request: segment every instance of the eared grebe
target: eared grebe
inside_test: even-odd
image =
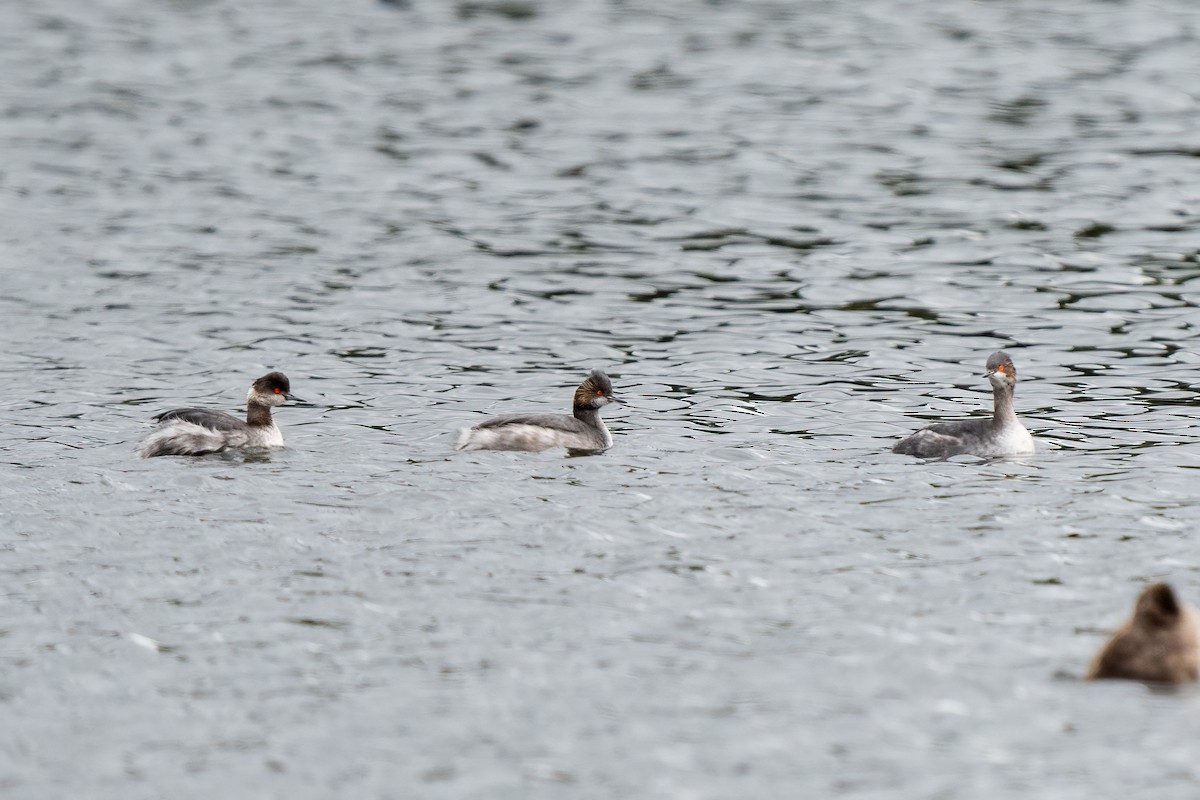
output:
[[[994,411],[991,419],[972,419],[936,424],[916,432],[895,445],[892,452],[930,459],[963,454],[991,457],[1034,452],[1033,438],[1017,418],[1013,409],[1013,393],[1017,379],[1016,370],[1010,357],[1004,351],[996,351],[986,361],[986,376],[993,387]]]
[[[142,457],[170,455],[200,455],[235,448],[278,447],[283,445],[283,436],[272,419],[271,408],[297,398],[291,394],[288,378],[280,372],[272,372],[255,380],[247,395],[247,413],[245,422],[224,412],[192,408],[175,409],[158,414],[152,419],[160,424],[139,446],[138,451]]]
[[[575,391],[573,402],[573,416],[549,414],[516,414],[497,417],[460,431],[457,443],[457,450],[495,450],[540,451],[555,447],[563,447],[572,451],[593,452],[606,450],[613,445],[612,437],[600,417],[599,410],[607,404],[621,401],[614,396],[611,381],[603,371],[596,369],[591,372]]]
[[[1132,617],[1123,623],[1091,662],[1086,676],[1088,680],[1110,678],[1165,683],[1180,683],[1196,680],[1200,666],[1200,637],[1195,609],[1179,601],[1169,584],[1159,582],[1145,588],[1138,597]]]

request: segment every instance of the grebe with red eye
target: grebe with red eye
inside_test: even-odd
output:
[[[1007,353],[998,351],[990,355],[986,363],[986,376],[993,388],[994,410],[991,419],[973,419],[936,424],[916,432],[895,445],[892,452],[930,459],[948,457],[961,454],[968,454],[985,457],[994,457],[1032,453],[1035,445],[1030,434],[1017,418],[1013,409],[1013,395],[1017,377],[1015,367]]]
[[[562,447],[574,452],[599,452],[607,449],[613,445],[613,438],[600,417],[599,410],[606,404],[623,402],[614,395],[611,381],[603,371],[594,369],[575,391],[571,416],[551,414],[515,414],[496,417],[460,431],[457,444],[457,450],[487,450],[540,451],[555,447]]]
[[[160,424],[138,447],[138,453],[143,457],[170,455],[201,455],[230,449],[279,447],[283,445],[283,436],[272,419],[271,408],[300,399],[291,394],[288,377],[279,372],[272,372],[255,380],[247,394],[247,413],[245,422],[224,412],[192,408],[176,409],[160,413],[151,419]]]

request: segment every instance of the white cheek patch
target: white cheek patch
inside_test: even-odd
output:
[[[246,396],[246,403],[256,403],[259,405],[282,405],[288,402],[288,398],[284,397],[282,392],[277,394],[274,392],[261,392],[255,391],[252,385]]]
[[[270,406],[278,406],[285,403],[286,399],[282,393],[277,394],[273,392],[260,393],[252,386],[247,395],[247,404],[251,403]]]

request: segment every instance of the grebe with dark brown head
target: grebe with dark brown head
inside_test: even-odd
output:
[[[497,417],[460,431],[457,443],[457,450],[487,450],[540,451],[555,447],[564,447],[570,451],[585,452],[596,452],[608,449],[613,443],[612,437],[600,416],[599,410],[607,404],[623,402],[614,395],[611,381],[603,371],[595,368],[574,392],[572,415],[540,414],[514,414]]]
[[[152,419],[160,424],[139,446],[138,451],[142,457],[173,455],[202,455],[231,449],[279,447],[283,445],[283,435],[272,419],[271,408],[298,398],[291,394],[289,379],[281,372],[271,372],[254,381],[247,395],[247,413],[245,422],[225,412],[194,408],[181,408],[160,413]]]

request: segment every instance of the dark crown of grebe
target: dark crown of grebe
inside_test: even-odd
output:
[[[290,393],[290,381],[283,373],[275,371],[267,374],[255,380],[252,385],[248,394],[248,402],[270,405],[279,405],[289,400],[304,402]]]
[[[598,409],[610,403],[623,403],[614,393],[613,385],[606,373],[599,369],[593,369],[575,392],[573,403],[575,409]]]

